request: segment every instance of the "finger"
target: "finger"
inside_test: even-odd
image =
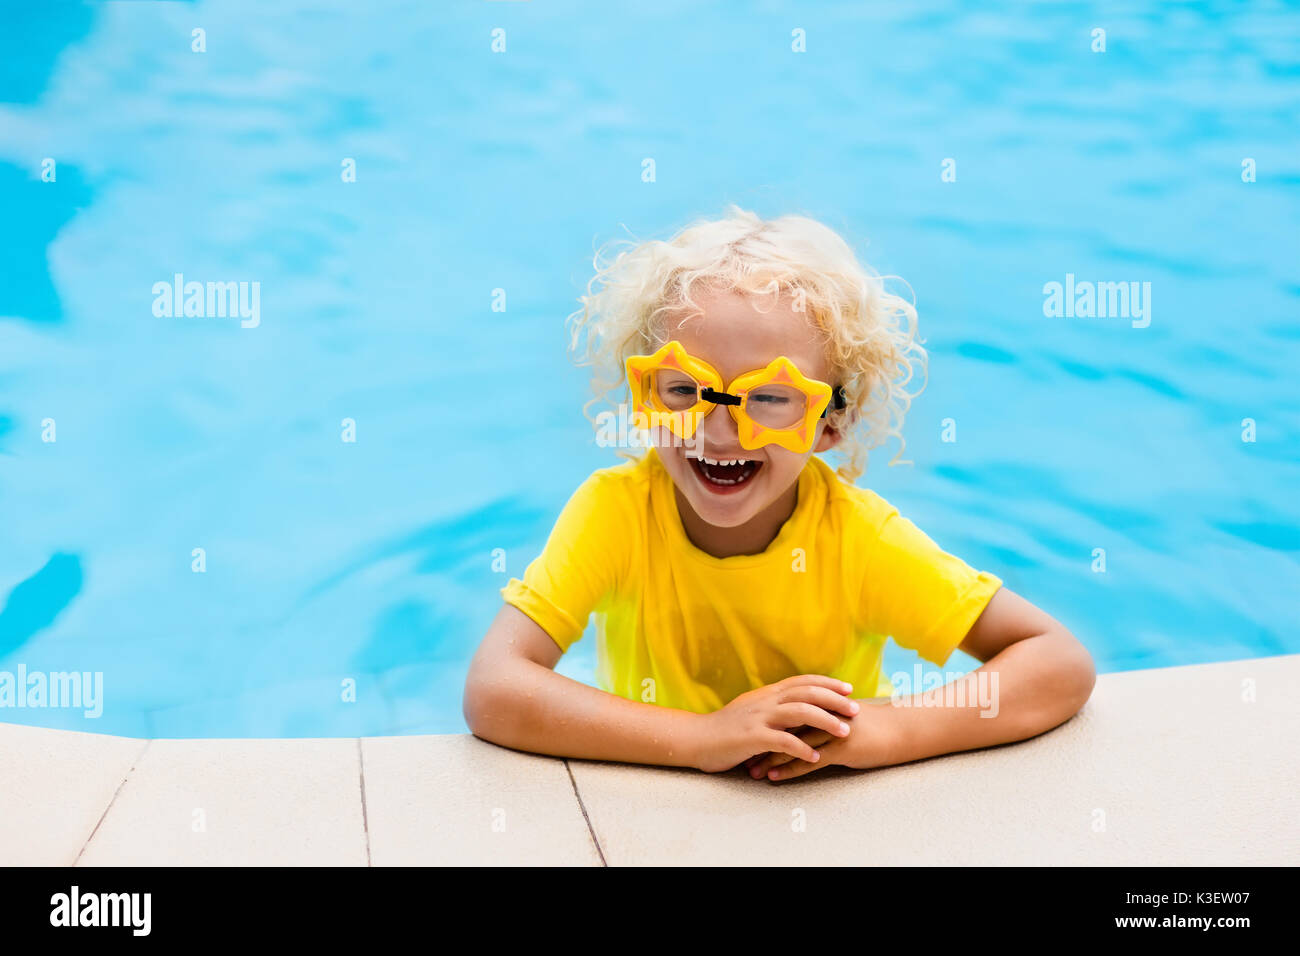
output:
[[[784,753],[768,753],[760,756],[748,770],[752,779],[760,779],[765,777],[770,770],[794,761],[796,758]],[[814,730],[807,733],[797,735],[807,744],[820,752],[824,745],[836,739],[824,731]]]
[[[820,758],[816,761],[807,761],[800,759],[793,760],[779,767],[772,768],[767,772],[766,777],[772,783],[782,782],[799,777],[825,766],[833,765],[838,763],[838,756],[841,750],[840,740],[833,740],[818,751]]]
[[[770,755],[770,751],[765,751],[754,755],[743,762],[747,768],[751,768],[757,763]],[[791,733],[802,738],[806,733],[813,729],[804,725],[797,728],[785,728]],[[822,733],[820,730],[815,732]]]
[[[775,768],[769,771],[766,776],[769,782],[778,783],[783,782],[800,777],[820,768],[826,761],[812,763],[801,760],[796,760],[779,768]]]
[[[787,753],[798,759],[811,763],[815,763],[821,758],[817,751],[799,738],[787,732],[774,732],[771,738],[770,749],[774,752]]]
[[[780,699],[780,703],[803,702],[814,704],[826,710],[854,717],[861,709],[857,701],[827,688],[815,685],[800,685],[785,691]]]
[[[780,722],[780,729],[802,724],[822,730],[836,737],[846,737],[850,732],[850,726],[834,714],[812,704],[795,702],[779,705],[773,712],[773,716]]]
[[[797,759],[788,754],[770,752],[759,757],[750,769],[751,776],[763,776],[771,769]],[[837,739],[826,732],[818,729],[796,734],[802,740],[815,749],[821,750],[825,744]]]
[[[778,682],[776,686],[787,688],[796,686],[811,685],[821,686],[845,695],[849,694],[852,690],[852,685],[843,681],[823,675],[813,674],[806,674],[790,677]]]

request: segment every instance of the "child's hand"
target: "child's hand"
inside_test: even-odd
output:
[[[842,714],[850,718],[858,712],[859,704],[846,696],[853,688],[847,683],[821,675],[800,675],[750,691],[737,697],[720,710],[701,716],[696,766],[706,772],[717,772],[733,768],[748,758],[766,753],[786,755],[810,766],[814,766],[819,756],[810,743],[789,732],[787,728],[805,726],[813,728],[823,742],[846,736],[850,728],[836,714]]]
[[[773,781],[787,780],[806,774],[823,766],[840,765],[857,769],[868,769],[891,764],[890,754],[894,741],[893,709],[886,707],[867,707],[849,719],[850,734],[833,736],[817,726],[796,728],[793,733],[811,748],[819,748],[820,758],[814,762],[785,753],[773,752],[752,758],[745,763],[754,779],[766,777]]]

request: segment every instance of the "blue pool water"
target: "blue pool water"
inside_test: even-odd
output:
[[[4,5],[0,62],[0,670],[103,672],[102,716],[61,709],[3,709],[0,720],[148,736],[302,736],[463,731],[459,694],[468,658],[499,604],[498,589],[536,554],[567,495],[592,470],[618,460],[595,444],[581,413],[587,379],[566,360],[561,323],[587,279],[593,244],[622,234],[660,235],[731,200],[768,215],[803,211],[845,232],[873,266],[911,282],[932,356],[930,384],[907,420],[909,468],[878,454],[864,479],[940,542],[1066,621],[1107,671],[1294,653],[1300,577],[1300,256],[1300,16],[1295,7],[1190,2],[1139,12],[1096,4],[739,5],[659,4],[635,12],[574,3],[336,4],[312,14],[252,3]],[[260,322],[155,316],[153,285],[178,273],[200,281],[258,281]],[[1119,318],[1045,317],[1043,286],[1071,275],[1081,280],[1151,282],[1150,326]],[[560,665],[566,674],[590,676],[594,650],[586,639]],[[891,648],[886,670],[911,667],[913,657]],[[656,182],[641,182],[643,158],[656,159]],[[505,29],[506,53],[490,50],[495,27]],[[192,52],[192,29],[205,30],[206,53]],[[805,30],[807,52],[791,51],[793,29]],[[356,421],[356,442],[341,441],[342,420]],[[1258,181],[1242,182],[1243,159],[1254,159]],[[55,159],[55,182],[40,181],[44,158]],[[1105,53],[1090,49],[1096,27],[1106,29]]]

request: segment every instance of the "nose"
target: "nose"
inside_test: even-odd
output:
[[[727,407],[722,405],[713,405],[700,422],[695,433],[698,451],[702,454],[706,451],[729,452],[740,448],[737,424]]]

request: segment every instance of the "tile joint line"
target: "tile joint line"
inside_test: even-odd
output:
[[[72,866],[76,866],[97,833],[139,762],[152,743],[152,739],[147,739],[141,749],[133,759],[131,764],[115,791],[113,795],[90,834],[74,859]]]
[[[367,867],[373,866],[372,860],[368,826],[368,818],[366,796],[366,788],[364,770],[364,756],[361,738],[357,738],[357,750],[359,762],[361,807],[363,822],[363,831],[365,844]]]
[[[575,778],[568,760],[564,758],[563,762],[570,779],[572,787],[584,820],[599,858],[601,866],[608,867],[608,864],[581,796]]]

